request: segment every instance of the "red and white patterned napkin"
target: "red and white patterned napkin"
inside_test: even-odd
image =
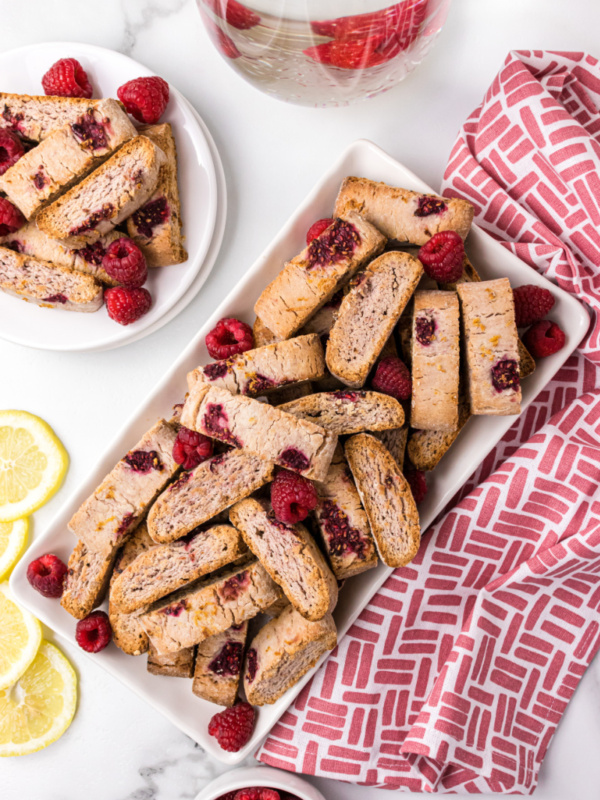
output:
[[[600,318],[600,153],[600,65],[585,53],[511,52],[479,108],[467,120],[454,147],[444,179],[445,194],[468,198],[476,207],[476,221],[529,264],[587,302],[595,317],[585,343],[514,425],[461,491],[458,504],[427,532],[416,560],[395,572],[271,733],[256,757],[280,768],[385,788],[447,793],[531,793],[536,785],[539,768],[566,705],[600,645],[600,393]]]

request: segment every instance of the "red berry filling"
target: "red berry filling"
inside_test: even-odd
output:
[[[136,321],[146,314],[150,310],[152,303],[152,299],[150,293],[144,288],[130,288],[118,286],[105,291],[104,296],[109,317],[118,323],[124,325],[128,325]]]
[[[157,124],[169,101],[169,84],[160,77],[154,76],[152,77],[141,77],[127,82],[117,90],[117,96],[125,107],[126,111],[130,114],[139,122],[147,124]]]
[[[222,360],[206,365],[203,369],[204,375],[212,381],[222,378],[229,372],[230,368],[228,360]]]
[[[247,652],[246,665],[246,678],[249,682],[253,682],[256,676],[257,671],[258,667],[258,661],[256,649],[252,648]]]
[[[68,297],[63,294],[59,293],[58,294],[52,295],[48,297],[44,298],[42,302],[50,303],[54,303],[65,304],[68,302]]]
[[[140,288],[146,281],[148,273],[145,257],[139,247],[129,237],[122,237],[110,243],[102,260],[102,266],[109,276],[119,283],[128,288]]]
[[[557,324],[548,320],[542,320],[533,324],[531,328],[524,335],[523,340],[526,347],[535,358],[540,358],[549,356],[557,352],[565,345],[566,339],[565,334]]]
[[[534,285],[523,285],[513,290],[513,294],[515,307],[515,317],[517,327],[526,327],[544,318],[554,306],[555,302],[553,295],[548,289]]]
[[[418,342],[423,346],[429,346],[433,341],[436,328],[436,321],[430,316],[420,315],[415,322],[415,334]]]
[[[212,456],[213,448],[213,443],[209,438],[199,432],[193,431],[185,427],[181,427],[177,434],[173,449],[173,458],[175,462],[183,466],[184,470],[191,470]]]
[[[372,386],[375,390],[391,396],[398,400],[406,400],[412,395],[412,382],[410,373],[403,361],[395,356],[389,356],[380,360],[378,364],[374,375],[372,379]]]
[[[232,600],[236,600],[240,595],[250,584],[250,577],[248,571],[243,571],[233,576],[223,583],[223,584],[218,591],[222,599],[226,601]]]
[[[222,676],[235,676],[239,675],[241,671],[243,652],[243,644],[239,642],[228,641],[208,666],[208,669],[217,675]]]
[[[171,616],[176,617],[180,616],[183,611],[187,609],[188,605],[185,599],[167,606],[160,611],[167,616]]]
[[[83,116],[75,123],[71,125],[72,132],[84,148],[94,150],[103,149],[108,147],[108,142],[105,129],[103,125],[95,121],[93,114],[90,112]]]
[[[214,329],[207,334],[205,341],[210,357],[222,360],[249,350],[253,348],[253,339],[252,330],[249,325],[234,318],[224,318],[218,322]]]
[[[123,518],[119,526],[116,531],[116,535],[117,537],[121,536],[127,532],[134,518],[133,513],[127,513]]]
[[[136,450],[128,452],[123,460],[134,472],[142,474],[148,474],[152,471],[163,471],[164,467],[157,452],[153,450],[149,451]]]
[[[278,470],[270,490],[271,502],[274,514],[278,521],[287,525],[292,525],[305,519],[311,511],[316,508],[318,501],[317,492],[312,482],[294,473],[284,470]]]
[[[245,395],[251,394],[256,396],[275,387],[283,385],[283,383],[279,384],[270,378],[259,373],[256,373],[251,376],[243,388],[242,393]]]
[[[18,137],[10,131],[4,129],[0,129],[0,175],[4,174],[9,168],[15,164],[24,153],[24,148],[22,143]]]
[[[85,652],[96,653],[107,647],[112,638],[112,628],[108,617],[106,613],[102,611],[95,611],[77,623],[75,636],[78,644]]]
[[[40,191],[46,186],[49,181],[48,177],[45,174],[41,165],[38,171],[33,177],[33,182],[36,189]]]
[[[229,752],[237,752],[250,740],[254,726],[256,710],[246,702],[238,702],[237,704],[214,715],[209,723],[208,729],[209,735],[216,737],[221,748]]]
[[[109,218],[113,215],[115,209],[112,203],[105,203],[102,208],[89,215],[84,222],[79,225],[72,228],[69,232],[72,235],[77,235],[95,229],[102,220]]]
[[[153,237],[154,228],[164,223],[169,219],[170,211],[166,197],[161,197],[151,201],[135,212],[132,216],[133,223],[138,233],[149,239]]]
[[[226,454],[222,453],[213,458],[210,463],[210,469],[211,473],[215,474],[217,472],[218,468],[224,460]]]
[[[0,197],[0,236],[5,236],[13,233],[24,225],[26,221],[22,213],[11,203],[5,197]]]
[[[367,544],[360,530],[351,526],[347,515],[336,503],[330,500],[325,500],[319,511],[319,518],[327,538],[330,553],[335,556],[342,556],[347,553],[354,553],[360,558],[364,558]]]
[[[33,588],[45,597],[50,598],[57,598],[61,597],[63,593],[64,581],[67,574],[67,567],[58,557],[53,554],[46,554],[31,562],[27,569],[27,577],[28,581]]]
[[[421,217],[425,217],[434,214],[439,214],[443,212],[447,209],[447,204],[441,199],[431,196],[421,196],[418,201],[418,206],[414,213],[414,216]]]
[[[75,251],[77,255],[87,262],[99,267],[102,263],[106,250],[100,242],[95,242]]]
[[[282,451],[277,459],[284,466],[295,471],[300,472],[306,471],[310,466],[310,461],[307,456],[298,449],[293,447],[289,447]]]
[[[344,402],[357,402],[364,397],[365,393],[364,391],[338,390],[331,393],[334,400],[340,400]]]
[[[495,364],[491,369],[492,383],[495,389],[499,392],[505,391],[511,389],[517,391],[520,385],[519,367],[516,361],[512,359],[504,359]]]
[[[309,268],[331,264],[350,258],[361,241],[360,234],[352,224],[337,218],[332,225],[322,234],[311,242],[307,249],[306,260]]]
[[[464,244],[460,236],[455,231],[443,231],[433,235],[429,241],[421,247],[417,256],[422,263],[427,276],[441,283],[454,283],[461,277],[463,270]]]
[[[62,58],[52,65],[42,78],[42,86],[46,95],[66,97],[91,98],[93,91],[86,72],[78,61],[73,58]]]
[[[242,448],[243,444],[240,439],[231,432],[228,426],[228,417],[221,404],[209,404],[203,418],[203,424],[204,428],[212,437],[238,448]]]
[[[325,218],[317,221],[310,227],[307,233],[306,238],[306,243],[308,247],[313,240],[317,238],[329,227],[334,223],[334,219],[330,218]]]

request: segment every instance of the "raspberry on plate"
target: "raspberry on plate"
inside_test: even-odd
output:
[[[46,554],[31,562],[28,567],[26,573],[28,581],[33,588],[45,597],[50,598],[60,598],[63,593],[64,580],[67,573],[67,566],[55,554]]]
[[[436,234],[424,245],[419,249],[418,258],[423,265],[425,273],[431,278],[441,283],[454,283],[461,277],[463,271],[464,245],[462,238],[455,231],[443,231]]]
[[[71,58],[63,58],[52,65],[42,78],[42,86],[46,95],[82,98],[91,98],[93,91],[86,72],[78,60]]]
[[[15,164],[24,153],[24,148],[22,142],[15,134],[8,130],[4,129],[0,129],[0,175],[4,174],[9,168]]]
[[[309,512],[316,508],[318,500],[316,489],[311,481],[295,473],[283,469],[278,471],[271,485],[270,493],[273,510],[277,519],[285,524],[294,524],[303,520],[308,516]]]
[[[535,358],[543,358],[558,352],[564,345],[566,341],[566,335],[557,324],[548,320],[541,320],[533,324],[526,332],[523,337],[523,342],[531,354]]]
[[[407,465],[405,472],[405,476],[414,498],[416,504],[418,505],[425,499],[428,490],[425,473],[422,471],[415,468],[411,465]]]
[[[124,287],[114,287],[105,291],[104,296],[109,317],[120,324],[124,325],[128,325],[136,321],[146,314],[150,310],[152,303],[152,299],[150,294],[145,288],[138,288],[132,289]]]
[[[215,359],[222,360],[244,352],[254,347],[252,330],[248,324],[234,318],[224,318],[219,321],[213,330],[207,334],[205,341],[210,356]]]
[[[309,229],[306,236],[306,242],[307,246],[311,244],[312,241],[317,238],[329,227],[334,223],[334,219],[330,218],[324,218],[315,222]]]
[[[10,201],[3,197],[0,197],[0,236],[4,236],[13,233],[24,225],[26,221],[21,211],[14,206]]]
[[[127,237],[121,237],[111,243],[102,259],[102,266],[111,278],[128,288],[140,288],[146,281],[148,274],[145,256],[134,241]]]
[[[94,611],[82,620],[79,620],[76,626],[76,640],[79,646],[87,652],[96,653],[107,647],[112,638],[112,628],[108,617],[106,613],[102,611]]]
[[[513,289],[516,322],[517,328],[526,327],[544,318],[554,306],[555,302],[553,295],[548,289],[534,285],[524,285]]]
[[[395,356],[389,356],[380,360],[376,368],[375,374],[371,382],[372,386],[375,390],[391,396],[398,400],[406,400],[412,395],[412,384],[410,372],[407,367],[401,359]]]
[[[172,453],[174,461],[182,466],[186,470],[192,470],[201,463],[211,457],[213,452],[213,445],[212,440],[202,434],[182,426],[177,434]]]
[[[254,726],[256,711],[248,702],[239,701],[236,705],[214,715],[209,722],[208,731],[209,735],[216,737],[219,744],[222,749],[229,752],[237,752],[250,740]]]
[[[117,90],[117,95],[125,107],[126,111],[130,114],[139,122],[149,124],[156,124],[165,110],[169,99],[169,84],[157,75],[152,77],[141,77],[127,82]]]

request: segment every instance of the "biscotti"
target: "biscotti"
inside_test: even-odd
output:
[[[148,656],[147,667],[148,672],[154,675],[161,676],[170,677],[191,678],[194,672],[195,658],[195,647],[185,648],[175,652],[162,655],[158,654],[154,647],[150,645]]]
[[[295,417],[267,404],[245,396],[231,394],[226,390],[198,383],[188,394],[181,417],[182,425],[225,443],[252,453],[264,459],[301,474],[308,478],[318,480],[325,476],[337,442],[337,436],[310,422]]]
[[[164,154],[146,136],[137,136],[126,143],[106,161],[83,180],[41,211],[37,217],[37,224],[43,232],[69,246],[80,247],[96,242],[99,238],[112,230],[148,200],[154,191],[158,180],[159,171],[165,160]]]
[[[318,496],[318,503],[313,513],[333,572],[338,582],[377,566],[378,560],[368,518],[362,506],[358,492],[344,456],[342,447],[338,444],[325,481],[314,483]]]
[[[297,256],[287,263],[283,269],[262,293],[254,308],[256,314],[269,329],[284,340],[296,333],[313,314],[332,297],[341,285],[369,260],[382,251],[386,238],[375,228],[355,213],[351,212],[338,219]]]
[[[241,625],[232,627],[221,633],[210,637],[198,644],[192,690],[195,695],[210,702],[229,707],[234,705],[236,700],[243,668],[245,647],[248,630],[248,623],[244,621]]]
[[[111,546],[120,547],[145,515],[150,505],[180,467],[173,459],[172,452],[176,434],[175,428],[164,420],[159,420],[126,455],[122,458],[94,492],[82,505],[70,520],[69,529],[91,549],[101,551]]]
[[[471,414],[516,415],[520,413],[521,392],[519,370],[519,350],[512,289],[507,278],[489,281],[462,283],[457,286],[461,304],[468,378],[468,389]]]
[[[292,608],[288,607],[276,618],[267,623],[252,640],[246,658],[244,677],[244,688],[248,702],[255,706],[259,706],[275,703],[286,691],[297,683],[318,661],[324,653],[333,649],[337,643],[337,631],[332,617],[329,613],[319,622],[312,622],[305,619]]]
[[[301,524],[287,525],[279,521],[265,503],[249,497],[232,507],[229,520],[241,533],[247,545],[300,614],[309,620],[318,620],[334,609],[337,602],[338,592],[337,582],[319,549],[306,528]]]
[[[67,311],[95,312],[103,305],[103,289],[91,276],[55,265],[29,256],[23,255],[5,247],[0,247],[0,290],[43,307],[52,308],[60,308]]]
[[[304,420],[308,420],[338,435],[351,434],[366,430],[375,431],[395,428],[404,425],[404,412],[400,403],[390,396],[376,392],[349,390],[343,390],[314,394],[288,403],[279,407],[284,411]]]
[[[376,432],[375,435],[384,445],[390,453],[398,465],[400,470],[403,472],[409,430],[408,424],[403,427]]]
[[[411,424],[414,429],[455,431],[458,424],[459,356],[459,304],[456,292],[428,291],[416,291],[413,308]]]
[[[424,471],[430,471],[435,468],[454,442],[470,417],[469,404],[464,398],[459,401],[458,423],[455,431],[423,430],[411,430],[407,445],[407,454],[415,468]]]
[[[342,302],[328,340],[326,351],[326,362],[330,372],[347,386],[359,388],[364,384],[370,371],[392,332],[421,277],[423,270],[422,263],[409,254],[397,251],[391,251],[384,254],[371,263],[357,278]]]
[[[82,118],[75,123],[67,124],[53,131],[36,147],[28,151],[0,177],[0,189],[17,208],[30,220],[38,210],[51,202],[97,167],[122,144],[136,135],[136,130],[120,104],[111,98],[101,101]]]
[[[325,374],[325,364],[323,348],[319,338],[315,333],[250,350],[228,359],[213,362],[189,372],[187,378],[188,386],[191,390],[196,384],[203,383],[226,389],[233,394],[241,394],[253,397],[264,395],[284,386],[319,379]]]
[[[352,211],[357,212],[379,229],[390,239],[415,245],[423,245],[435,234],[442,231],[451,230],[466,238],[472,223],[474,212],[473,206],[465,200],[419,193],[358,177],[348,177],[343,182],[335,203],[334,216],[345,216]]]
[[[223,571],[200,581],[160,601],[140,616],[139,620],[157,651],[161,655],[195,645],[208,638],[255,617],[279,598],[281,592],[259,562],[252,560]]]
[[[255,347],[261,347],[267,345],[276,343],[283,340],[283,338],[278,336],[268,329],[261,319],[257,317],[253,325],[253,338]]]
[[[216,525],[204,530],[195,532],[190,536],[170,544],[158,545],[143,553],[121,573],[111,588],[111,599],[116,609],[126,613],[130,613],[150,604],[189,583],[236,560],[246,553],[246,547],[239,532],[230,525]]]
[[[109,548],[102,552],[91,551],[83,542],[78,542],[70,556],[68,563],[68,569],[64,585],[64,589],[61,599],[61,606],[75,618],[82,619],[87,616],[102,602],[109,583],[112,567],[116,557],[116,550]]]
[[[150,511],[148,521],[149,533],[156,542],[167,543],[183,537],[227,508],[263,486],[273,478],[273,465],[257,456],[243,451],[231,450],[214,456],[191,471],[184,472],[179,479],[169,486],[157,500]]]
[[[294,401],[311,394],[315,391],[311,382],[303,383],[281,388],[269,393],[268,398],[268,402],[274,406],[281,406],[286,403]]]
[[[394,567],[404,566],[414,558],[420,546],[420,529],[418,512],[409,485],[394,459],[379,440],[368,434],[356,434],[345,443],[345,455],[351,470],[364,508],[368,516],[372,534],[375,540],[380,557],[387,566]]]
[[[160,125],[144,126],[140,131],[165,153],[166,161],[161,168],[156,189],[148,202],[136,211],[127,221],[127,230],[129,235],[141,249],[149,267],[160,267],[182,263],[189,257],[183,245],[180,203],[177,173],[177,155],[175,141],[170,123],[165,123]]]

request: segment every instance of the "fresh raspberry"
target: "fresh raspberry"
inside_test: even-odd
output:
[[[271,485],[271,502],[276,518],[285,524],[294,524],[303,520],[308,516],[309,512],[315,509],[318,501],[316,489],[311,481],[295,473],[285,470],[279,470],[276,475]]]
[[[548,289],[534,285],[524,285],[513,289],[516,323],[517,327],[526,327],[544,318],[554,306],[555,302],[553,295]]]
[[[205,4],[219,17],[225,19],[229,25],[239,30],[247,30],[257,25],[260,21],[260,17],[254,12],[236,0],[204,0]]]
[[[213,330],[208,333],[205,339],[206,346],[211,357],[219,360],[228,358],[253,348],[253,339],[252,330],[248,324],[234,318],[224,318],[219,321]]]
[[[54,96],[84,98],[91,98],[93,91],[86,72],[78,61],[73,58],[63,58],[52,65],[42,78],[42,84],[45,94]]]
[[[96,653],[107,647],[112,638],[112,628],[107,614],[103,611],[94,611],[83,619],[79,620],[76,626],[76,640],[79,646],[87,652]]]
[[[150,310],[152,303],[152,299],[150,294],[145,288],[139,288],[131,289],[123,287],[114,287],[105,291],[104,296],[109,317],[120,324],[124,325],[128,325],[136,321],[146,314]]]
[[[232,38],[228,35],[205,13],[200,9],[201,16],[205,26],[214,43],[224,56],[231,59],[235,59],[240,57],[241,53]]]
[[[141,77],[127,82],[117,90],[118,97],[125,107],[127,112],[133,116],[138,122],[149,124],[156,124],[165,110],[169,99],[169,84],[157,75],[152,77]]]
[[[402,360],[395,356],[387,356],[379,361],[375,373],[372,380],[372,386],[375,390],[391,396],[399,400],[406,400],[412,395],[412,384],[410,372]]]
[[[216,799],[217,800],[234,800],[235,796],[237,792],[235,790],[227,793],[223,795]]]
[[[110,244],[102,260],[102,266],[109,276],[119,283],[128,288],[140,288],[146,281],[148,273],[145,257],[139,247],[129,237],[121,237]]]
[[[15,164],[24,153],[24,148],[20,139],[13,133],[6,129],[0,129],[0,175],[4,174],[9,168]]]
[[[523,337],[523,341],[526,347],[534,358],[543,358],[558,352],[565,344],[566,339],[565,334],[557,324],[548,320],[542,320],[533,324],[526,332]]]
[[[67,573],[67,566],[56,556],[52,554],[46,554],[35,560],[30,563],[27,569],[27,578],[32,587],[45,597],[52,598],[58,598],[62,596],[65,577]]]
[[[414,498],[416,504],[419,505],[426,497],[428,489],[425,474],[424,472],[415,468],[411,465],[407,465],[405,469],[405,476]]]
[[[310,228],[307,233],[306,238],[306,242],[307,246],[310,245],[313,240],[317,238],[329,227],[334,223],[334,219],[330,218],[324,218],[315,222]]]
[[[189,470],[193,469],[201,463],[211,457],[213,452],[213,444],[211,439],[200,433],[191,430],[185,427],[181,427],[177,435],[173,448],[173,458],[175,462],[183,466],[184,470]]]
[[[4,236],[12,233],[16,231],[24,225],[26,221],[19,209],[18,209],[4,197],[0,197],[0,236]]]
[[[278,791],[272,788],[260,787],[252,787],[240,790],[235,795],[234,800],[280,800],[280,795]]]
[[[463,271],[464,243],[460,236],[455,231],[443,231],[436,234],[424,245],[419,249],[418,257],[422,264],[427,275],[431,278],[441,283],[453,283],[461,277]]]
[[[209,735],[216,737],[219,744],[222,749],[229,752],[237,752],[250,740],[254,726],[255,718],[255,709],[248,703],[243,701],[214,715],[209,722],[208,731]]]

